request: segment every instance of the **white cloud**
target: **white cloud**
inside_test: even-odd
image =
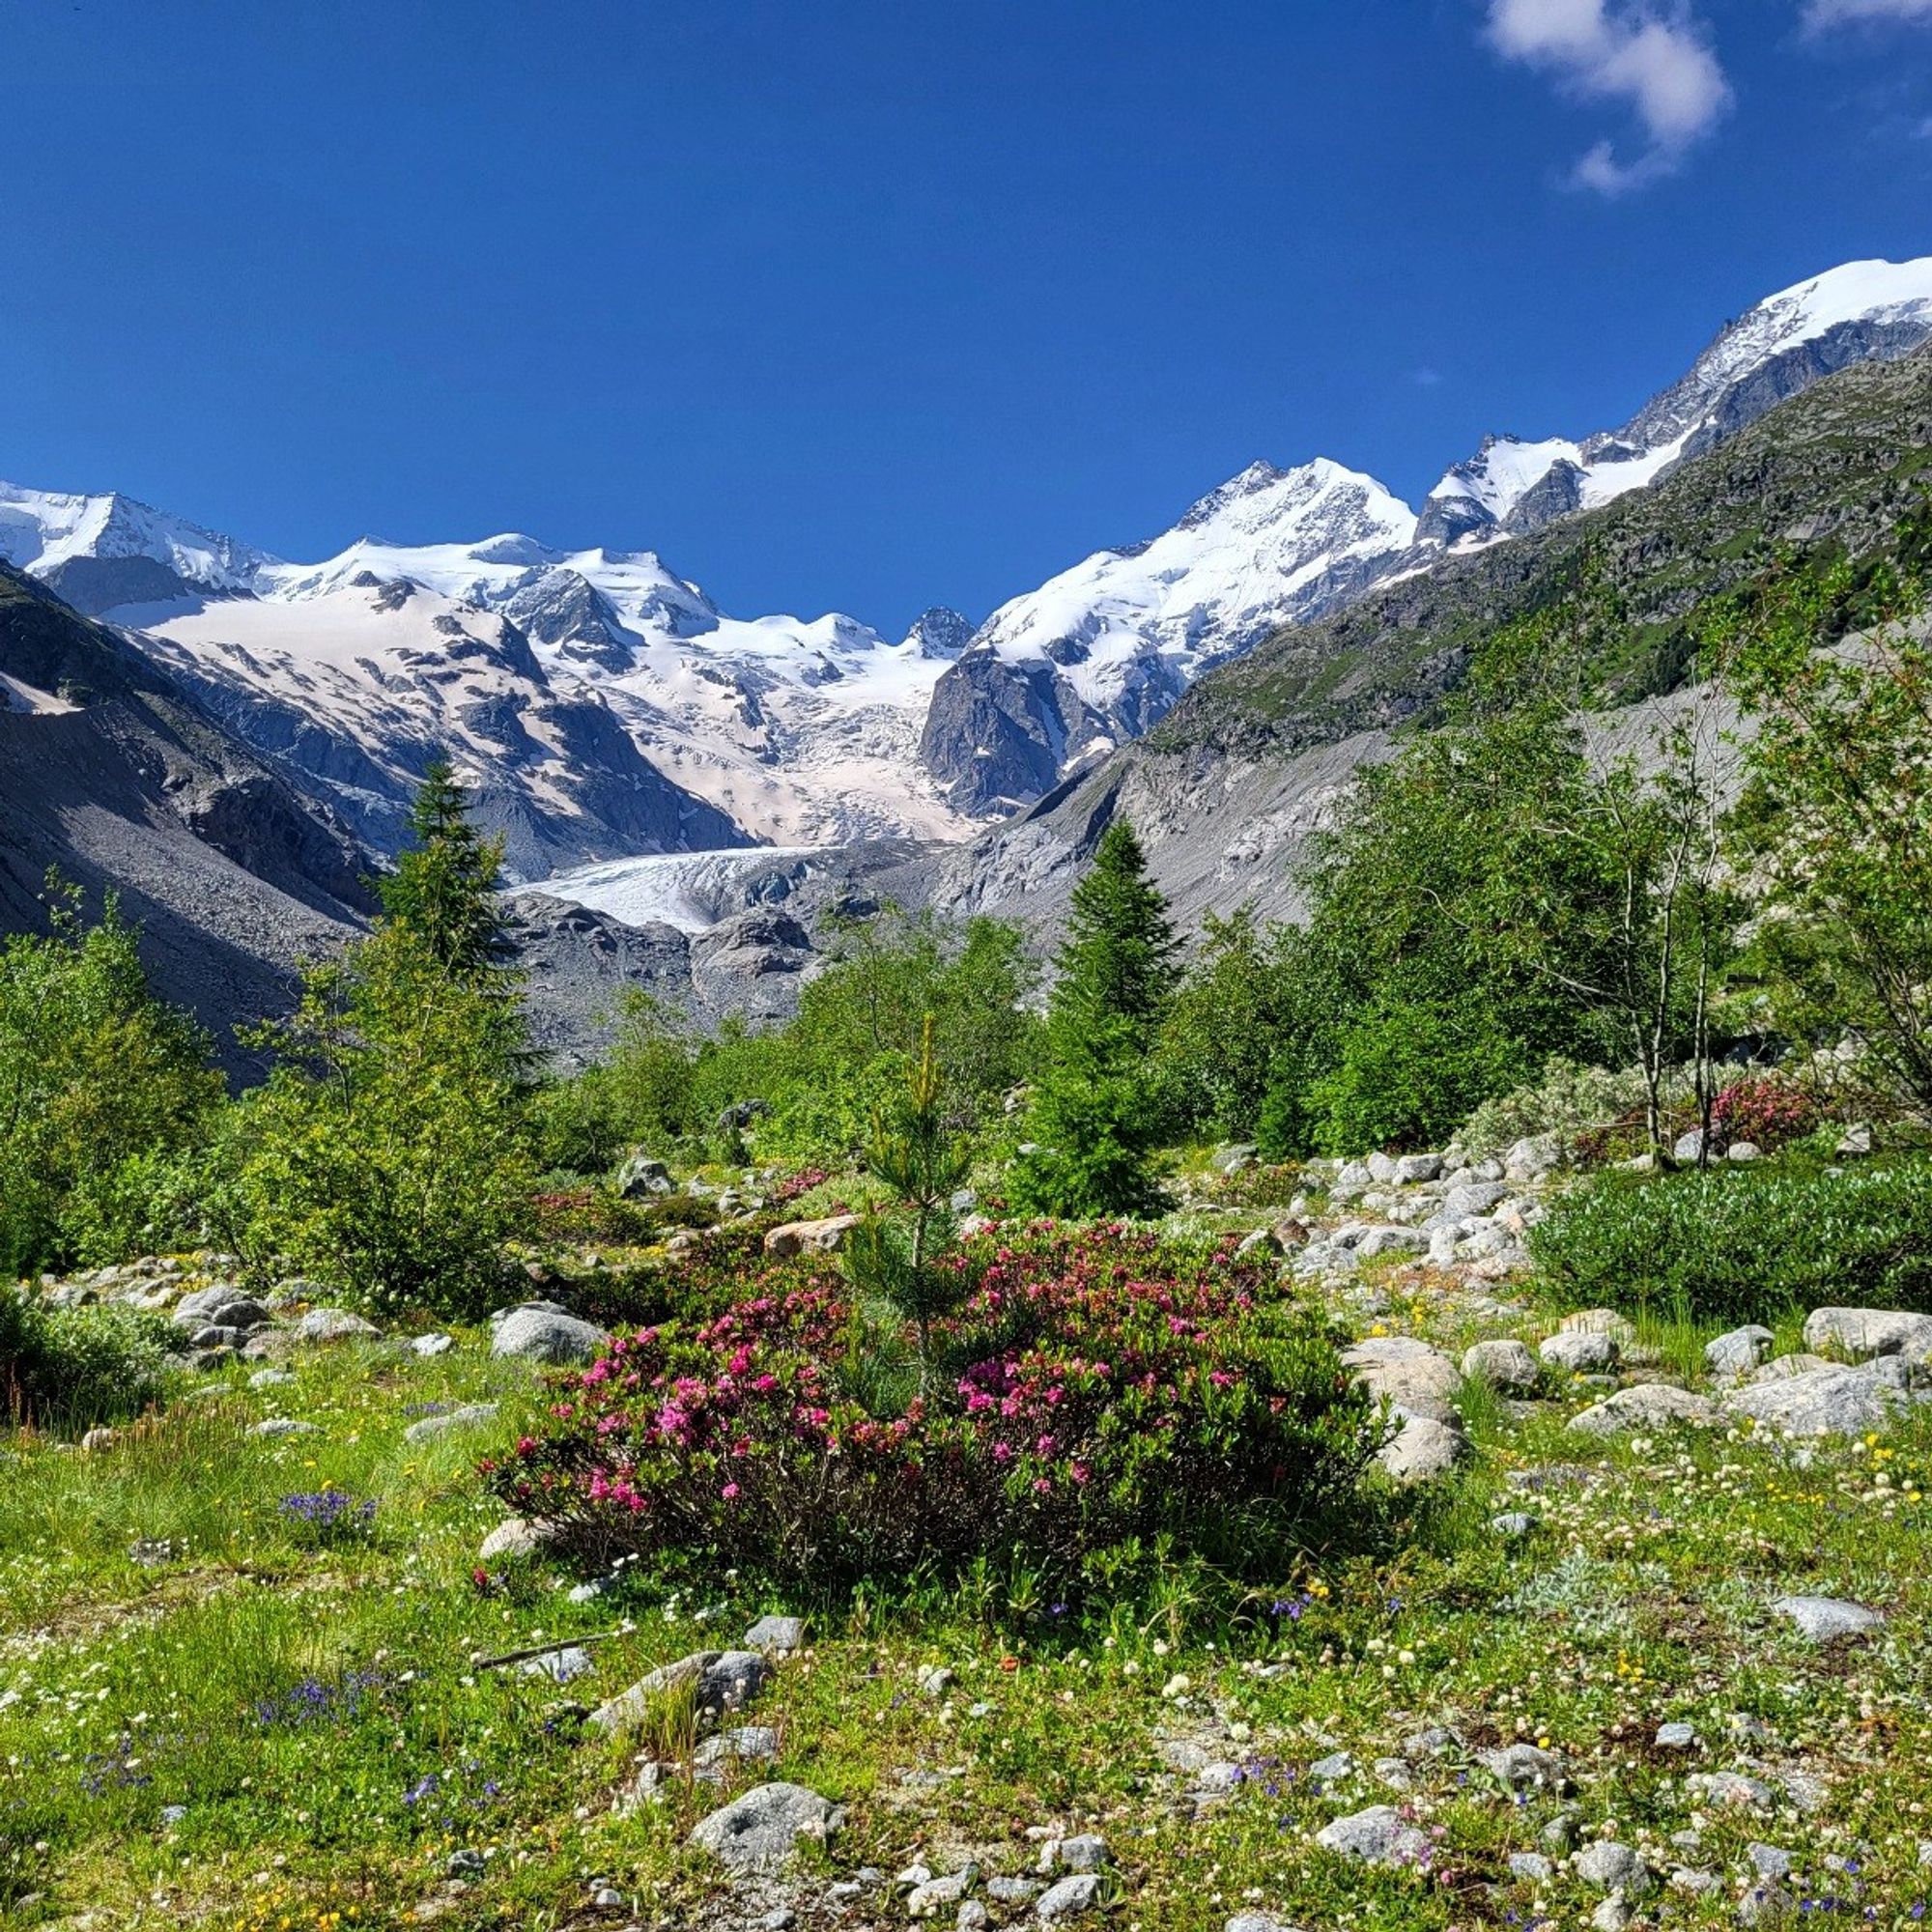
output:
[[[1646,136],[1646,145],[1634,160],[1621,159],[1609,140],[1600,141],[1581,157],[1573,174],[1577,184],[1609,195],[1625,191],[1670,170],[1690,144],[1713,127],[1731,101],[1731,90],[1720,65],[1688,8],[1639,0],[1488,0],[1488,36],[1492,46],[1506,58],[1553,73],[1565,90],[1582,99],[1623,101],[1634,111]],[[1816,4],[1871,4],[1871,0],[1816,0]]]
[[[1832,27],[1861,22],[1892,20],[1921,20],[1932,22],[1932,0],[1805,0],[1804,22],[1808,28],[1821,31]]]

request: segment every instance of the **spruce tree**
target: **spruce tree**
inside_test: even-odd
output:
[[[1150,877],[1143,847],[1124,819],[1111,824],[1098,842],[1093,866],[1073,891],[1067,936],[1060,951],[1045,1030],[1045,1066],[1036,1085],[1030,1127],[1040,1151],[1022,1160],[1015,1172],[1014,1196],[1023,1208],[1067,1216],[1137,1211],[1154,1206],[1159,1195],[1146,1164],[1161,1129],[1152,1068],[1155,1046],[1176,988],[1176,938],[1163,897]]]
[[[447,762],[440,758],[428,765],[407,819],[412,845],[400,855],[395,870],[379,881],[378,888],[388,920],[412,931],[454,977],[482,980],[504,962],[509,951],[495,900],[502,854],[501,839],[482,838],[469,817],[469,797]]]

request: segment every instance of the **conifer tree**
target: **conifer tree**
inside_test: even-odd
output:
[[[1093,866],[1073,891],[1067,938],[1060,951],[1045,1030],[1046,1065],[1036,1085],[1030,1129],[1041,1151],[1025,1158],[1015,1171],[1014,1199],[1024,1208],[1068,1216],[1135,1211],[1153,1206],[1158,1194],[1146,1164],[1161,1129],[1153,1070],[1154,1050],[1177,985],[1176,938],[1163,896],[1149,875],[1144,850],[1130,824],[1122,819],[1111,824],[1098,842]]]
[[[482,838],[469,817],[469,796],[447,762],[439,758],[428,766],[407,819],[412,844],[400,855],[395,870],[381,880],[378,887],[389,922],[410,928],[454,977],[478,981],[502,966],[508,948],[495,899],[502,855],[501,839]]]

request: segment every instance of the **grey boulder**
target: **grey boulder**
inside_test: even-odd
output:
[[[337,1308],[312,1308],[294,1325],[294,1335],[299,1342],[311,1344],[328,1344],[358,1339],[380,1338],[381,1331],[375,1324],[350,1311]]]
[[[1725,1396],[1729,1408],[1752,1418],[1759,1426],[1804,1437],[1856,1434],[1886,1425],[1897,1409],[1913,1401],[1906,1362],[1887,1355],[1856,1367],[1830,1364],[1805,1372],[1754,1382]]]
[[[498,1412],[498,1405],[491,1402],[462,1406],[445,1413],[425,1417],[408,1427],[404,1433],[404,1440],[412,1442],[422,1442],[445,1435],[478,1427],[494,1421]]]
[[[1316,1842],[1333,1853],[1357,1861],[1389,1866],[1410,1865],[1419,1862],[1429,1849],[1428,1836],[1392,1806],[1377,1805],[1336,1820],[1318,1833]]]
[[[1895,1354],[1910,1362],[1922,1363],[1932,1358],[1932,1315],[1849,1307],[1824,1307],[1812,1311],[1804,1323],[1804,1342],[1812,1352],[1840,1354],[1858,1361]]]
[[[714,1719],[726,1711],[741,1709],[760,1692],[773,1671],[764,1655],[749,1650],[697,1652],[655,1669],[591,1714],[586,1722],[601,1730],[622,1733],[644,1723],[656,1699],[690,1684],[699,1717]]]
[[[1678,1426],[1709,1427],[1723,1421],[1723,1413],[1712,1400],[1665,1383],[1646,1383],[1620,1390],[1572,1418],[1567,1426],[1571,1432],[1586,1435],[1608,1436],[1633,1431]]]
[[[1824,1597],[1793,1595],[1777,1599],[1771,1606],[1774,1612],[1787,1619],[1809,1640],[1820,1644],[1850,1636],[1866,1634],[1883,1626],[1883,1615],[1856,1603]]]
[[[1522,1342],[1514,1340],[1489,1340],[1474,1344],[1465,1352],[1462,1361],[1462,1373],[1466,1379],[1485,1383],[1493,1388],[1513,1393],[1525,1393],[1536,1388],[1540,1371],[1537,1359]]]
[[[490,1349],[493,1356],[557,1365],[587,1363],[609,1338],[605,1331],[549,1304],[527,1304],[508,1311],[496,1325]]]
[[[705,1817],[693,1831],[688,1843],[709,1853],[729,1870],[743,1872],[781,1865],[792,1857],[801,1841],[822,1845],[839,1829],[843,1810],[809,1788],[785,1782],[774,1782],[756,1787]]]
[[[1615,1368],[1620,1352],[1619,1344],[1613,1336],[1596,1331],[1579,1330],[1559,1332],[1545,1339],[1538,1350],[1542,1362],[1559,1373],[1574,1374],[1605,1373]]]
[[[1731,1330],[1709,1343],[1703,1352],[1707,1367],[1714,1376],[1728,1378],[1741,1378],[1758,1368],[1770,1355],[1775,1340],[1772,1330],[1755,1323]]]

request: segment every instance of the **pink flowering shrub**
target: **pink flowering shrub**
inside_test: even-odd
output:
[[[1774,1073],[1744,1076],[1717,1094],[1711,1114],[1715,1135],[1724,1143],[1748,1142],[1768,1150],[1785,1145],[1813,1131],[1821,1122],[1822,1111],[1815,1095],[1805,1089]]]
[[[857,1398],[854,1351],[867,1344],[832,1265],[749,1281],[746,1297],[718,1314],[623,1335],[588,1369],[559,1380],[549,1426],[492,1472],[497,1491],[520,1513],[551,1519],[600,1557],[623,1550],[655,1560],[690,1556],[793,1583],[830,1587],[931,1564],[952,1572],[980,1556],[1021,1562],[1065,1594],[1101,1574],[1118,1575],[1160,1539],[1233,1570],[1277,1575],[1346,1508],[1383,1434],[1377,1413],[1342,1369],[1333,1336],[1310,1308],[1284,1295],[1270,1267],[1236,1259],[1226,1246],[1206,1255],[1171,1251],[1142,1232],[1049,1228],[994,1231],[954,1258],[972,1285],[959,1312],[941,1324],[938,1376],[898,1413],[873,1414]]]

